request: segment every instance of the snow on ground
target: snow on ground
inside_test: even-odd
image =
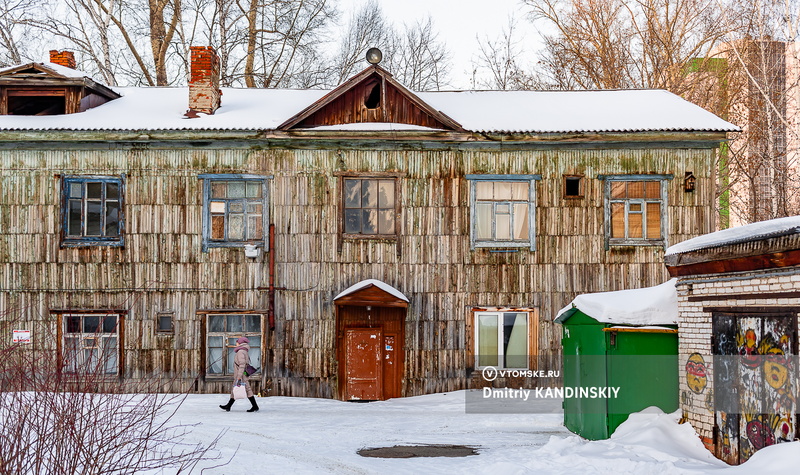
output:
[[[690,425],[677,423],[678,414],[663,414],[655,408],[636,414],[619,427],[610,440],[587,441],[567,431],[562,424],[563,414],[469,414],[465,412],[465,391],[459,391],[368,403],[358,403],[321,399],[280,397],[258,398],[260,413],[247,413],[249,402],[238,400],[229,414],[216,407],[227,401],[227,395],[190,395],[177,412],[175,423],[198,423],[187,442],[209,442],[222,431],[228,430],[217,448],[224,459],[233,457],[230,464],[203,472],[226,475],[268,473],[315,474],[324,473],[347,474],[450,474],[454,473],[565,474],[683,474],[794,473],[800,462],[800,442],[787,443],[764,449],[741,467],[730,467],[714,458],[703,447]],[[433,458],[383,459],[360,457],[358,449],[410,444],[457,444],[479,447],[479,455],[460,458],[437,457]]]

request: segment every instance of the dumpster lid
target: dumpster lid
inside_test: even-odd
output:
[[[678,318],[677,293],[675,286],[677,279],[673,278],[665,283],[651,287],[618,291],[583,294],[577,296],[571,303],[560,310],[554,320],[559,323],[563,323],[568,319],[578,310],[601,323],[645,326],[646,325],[676,325]]]

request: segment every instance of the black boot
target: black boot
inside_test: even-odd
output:
[[[231,397],[226,405],[220,405],[219,407],[224,410],[228,412],[230,412],[232,406],[234,402],[234,399],[232,398]]]
[[[256,400],[254,396],[252,396],[248,398],[252,405],[252,407],[251,408],[246,411],[248,412],[256,412],[259,410],[259,406],[257,405]]]

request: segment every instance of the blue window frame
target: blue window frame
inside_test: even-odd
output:
[[[68,247],[90,246],[95,245],[120,246],[124,244],[123,234],[124,230],[124,176],[68,176],[63,178],[62,209],[62,245]]]
[[[487,247],[492,248],[528,248],[535,251],[535,221],[536,193],[535,182],[542,178],[538,175],[466,175],[470,182],[471,210],[471,248]]]
[[[203,251],[216,247],[243,247],[248,244],[266,248],[267,232],[269,220],[268,203],[268,176],[236,174],[221,174],[219,175],[201,175],[200,178],[204,180],[203,219]]]

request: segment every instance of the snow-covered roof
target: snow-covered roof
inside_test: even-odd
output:
[[[728,132],[740,129],[674,94],[661,90],[610,90],[606,91],[499,91],[423,92],[417,94],[419,98],[459,123],[470,132],[517,132],[540,133],[589,132],[690,131]],[[0,130],[246,130],[272,130],[331,91],[323,90],[249,89],[223,88],[222,104],[215,114],[192,119],[183,118],[188,106],[188,89],[152,87],[114,88],[122,97],[81,113],[55,116],[0,116]],[[372,125],[365,129],[342,126],[333,130],[407,130],[396,124]],[[66,69],[76,74],[82,73],[55,65],[60,75]]]
[[[800,234],[800,215],[759,222],[710,233],[675,244],[667,249],[665,256],[728,245],[755,241],[792,234]]]
[[[92,79],[90,75],[82,71],[63,66],[55,63],[47,62],[41,62],[39,63],[31,63],[31,65],[35,64],[43,67],[58,75],[68,78],[77,79],[87,78]],[[4,72],[20,68],[21,64],[0,69],[0,74],[1,76]]]
[[[334,301],[340,298],[372,285],[373,285],[398,298],[407,302],[409,302],[409,300],[403,293],[391,286],[379,280],[373,279],[367,279],[353,285],[341,292],[333,299]]]
[[[676,325],[678,320],[678,308],[677,293],[675,285],[678,280],[674,278],[660,285],[646,288],[607,292],[584,294],[577,296],[571,303],[560,310],[556,316],[555,321],[562,323],[573,314],[570,310],[577,309],[601,323],[628,325]]]

